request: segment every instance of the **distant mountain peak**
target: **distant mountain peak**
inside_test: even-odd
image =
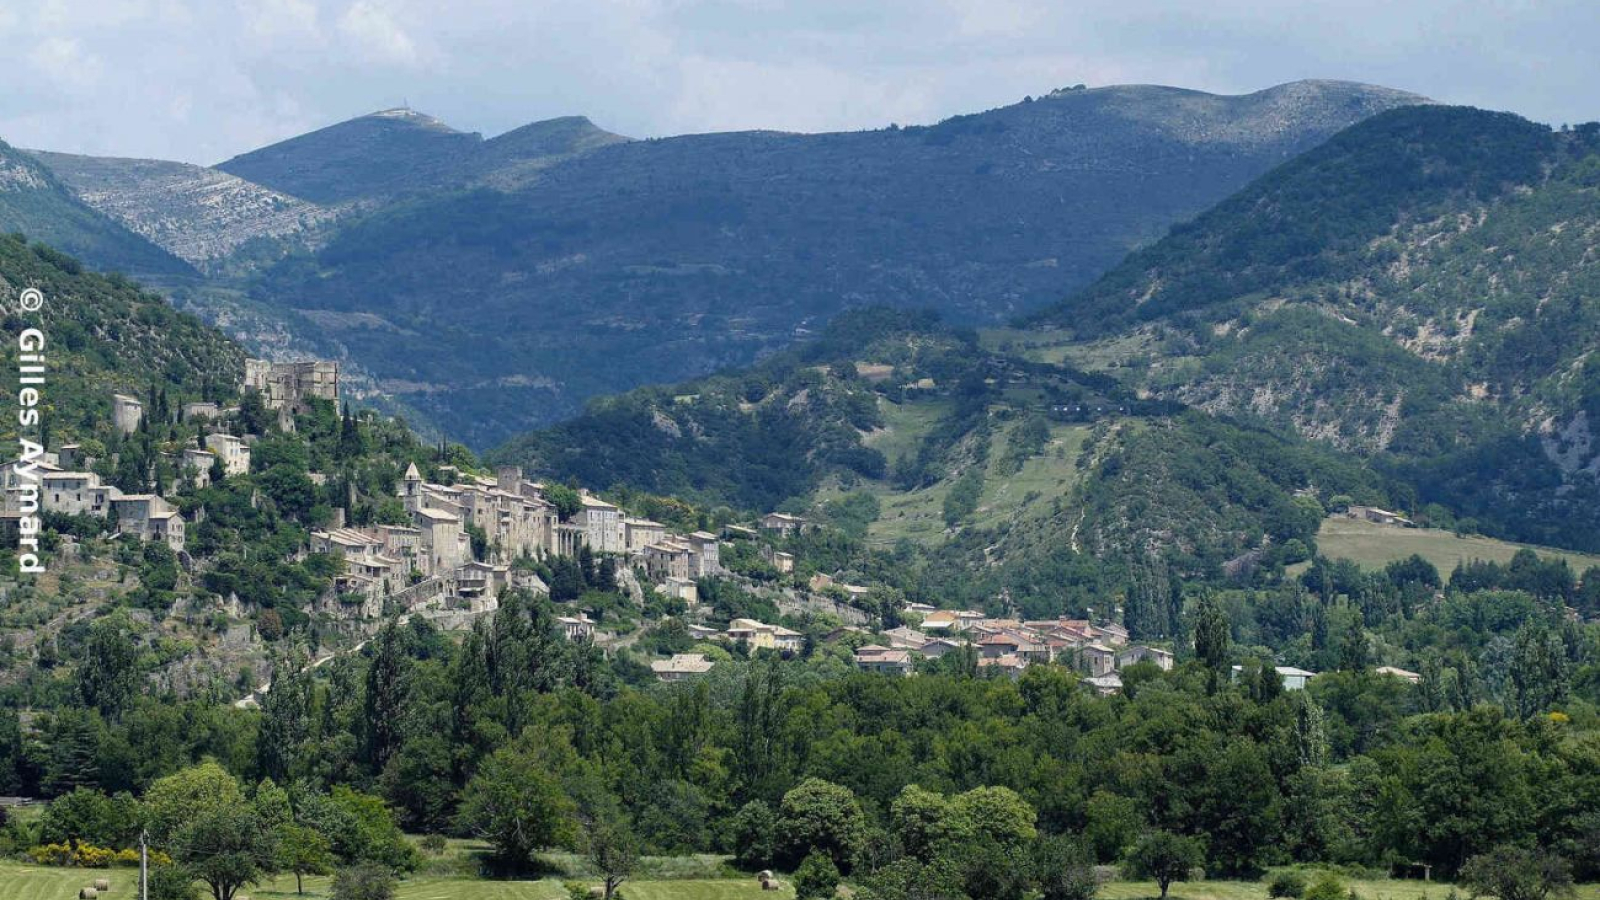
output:
[[[435,117],[408,107],[397,107],[376,111],[349,121],[357,121],[361,119],[382,119],[402,121],[415,125],[447,131],[453,133],[461,133],[456,129],[439,119]]]

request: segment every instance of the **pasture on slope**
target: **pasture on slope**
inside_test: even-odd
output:
[[[1053,500],[1066,496],[1082,476],[1075,463],[1093,426],[1052,424],[1049,441],[1041,454],[1027,459],[1016,473],[1002,474],[999,469],[1021,420],[1016,420],[996,430],[986,465],[983,491],[977,509],[965,524],[982,528],[1007,526],[1050,513]],[[867,483],[863,486],[879,498],[882,512],[869,529],[869,540],[881,546],[890,546],[904,537],[927,545],[943,540],[946,530],[942,507],[955,479],[949,476],[928,487],[903,492],[884,481]],[[864,442],[893,460],[914,450],[948,408],[945,402],[905,402],[900,404],[880,402],[887,427]],[[829,499],[836,493],[829,491],[820,499]]]
[[[1330,559],[1348,559],[1367,569],[1379,569],[1393,561],[1419,554],[1447,577],[1458,563],[1477,560],[1507,564],[1519,550],[1531,549],[1543,557],[1564,558],[1577,574],[1600,564],[1599,556],[1478,536],[1456,535],[1446,530],[1385,525],[1335,515],[1324,521],[1317,535],[1318,551]]]

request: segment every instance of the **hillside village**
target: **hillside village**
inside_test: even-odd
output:
[[[919,663],[965,653],[977,669],[1015,678],[1032,663],[1064,662],[1081,670],[1085,686],[1102,694],[1120,691],[1119,669],[1143,661],[1170,670],[1175,658],[1170,650],[1130,643],[1128,631],[1118,624],[1077,619],[1023,621],[911,602],[894,617],[900,624],[874,631],[874,587],[841,582],[819,572],[800,582],[794,553],[779,548],[818,527],[799,515],[772,511],[747,524],[729,523],[718,530],[677,532],[579,488],[566,516],[542,482],[526,478],[518,466],[502,466],[490,477],[439,464],[436,481],[425,480],[415,461],[407,466],[396,491],[408,523],[348,525],[337,508],[328,527],[312,530],[306,552],[340,559],[331,592],[317,602],[315,611],[368,632],[388,617],[422,617],[456,630],[497,609],[502,593],[514,589],[547,595],[549,587],[527,561],[588,556],[613,566],[621,589],[641,604],[646,589],[677,603],[690,638],[751,653],[768,649],[786,657],[803,652],[808,636],[784,625],[735,616],[719,629],[698,596],[702,579],[721,578],[758,586],[723,566],[721,548],[729,541],[747,546],[789,586],[779,590],[789,610],[808,616],[819,613],[842,622],[822,639],[846,644],[859,670],[894,675],[913,675]],[[80,444],[63,443],[33,461],[17,460],[3,466],[4,502],[0,522],[14,533],[26,517],[47,513],[101,520],[112,537],[164,544],[190,569],[204,565],[186,553],[188,527],[206,516],[204,505],[183,514],[174,493],[251,472],[252,448],[262,435],[228,431],[239,419],[239,406],[201,400],[181,405],[179,420],[199,426],[198,444],[168,458],[183,477],[167,493],[126,493],[103,479]],[[277,362],[249,359],[237,394],[258,397],[276,427],[289,432],[313,402],[341,403],[338,363],[327,361]],[[649,662],[661,681],[677,681],[707,673],[715,664],[705,653],[683,652]],[[617,641],[580,607],[558,617],[561,633],[571,641]],[[124,435],[138,431],[146,415],[144,402],[126,392],[112,395],[113,425]],[[473,531],[482,535],[482,549],[474,553]],[[37,493],[30,487],[31,471],[37,471]]]

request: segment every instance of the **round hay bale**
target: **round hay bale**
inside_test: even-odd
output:
[[[92,887],[83,887],[79,893],[79,900],[97,900],[98,896],[98,891]]]
[[[94,881],[93,886],[97,892],[104,893],[110,891],[111,887],[109,879],[102,878]]]

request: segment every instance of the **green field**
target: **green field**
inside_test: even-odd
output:
[[[1372,879],[1346,879],[1352,894],[1364,900],[1445,900],[1451,888],[1450,884],[1415,880]],[[1267,900],[1266,880],[1259,882],[1211,881],[1176,883],[1171,886],[1169,900]],[[1159,896],[1159,888],[1152,882],[1133,882],[1115,881],[1104,884],[1099,894],[1100,900],[1144,900]],[[1573,900],[1595,900],[1600,897],[1600,885],[1590,884],[1577,887]],[[1470,892],[1461,887],[1460,892],[1463,897]]]
[[[80,888],[103,876],[112,879],[113,889],[103,896],[116,900],[136,900],[137,871],[132,869],[78,870],[33,867],[0,862],[0,897],[4,900],[73,900]],[[531,881],[488,881],[474,878],[424,875],[402,880],[396,900],[565,900],[567,895],[559,878]],[[627,883],[622,892],[626,900],[739,900],[747,897],[792,898],[792,891],[762,892],[754,877],[741,879],[645,880]],[[281,877],[243,892],[256,900],[290,900],[297,897],[293,877]],[[325,900],[328,896],[329,878],[307,878],[302,900]]]
[[[133,900],[137,871],[126,869],[98,870],[69,870],[28,867],[0,861],[0,897],[4,900],[72,900],[79,889],[97,877],[111,877],[114,888],[107,896],[116,900]],[[567,896],[559,880],[525,881],[489,881],[460,877],[420,877],[402,881],[397,900],[562,900]],[[792,890],[762,893],[754,878],[738,879],[642,880],[625,884],[621,892],[625,900],[737,900],[760,897],[793,898]],[[1351,879],[1348,886],[1364,900],[1444,900],[1451,886],[1413,880]],[[1266,900],[1266,882],[1207,881],[1174,884],[1170,900]],[[1159,892],[1154,882],[1111,881],[1101,886],[1100,900],[1144,900],[1156,897]],[[295,897],[293,879],[280,879],[246,892],[257,900],[288,900]],[[328,879],[307,879],[305,900],[326,900]],[[1600,885],[1579,885],[1574,900],[1600,900]]]
[[[1050,328],[990,328],[979,331],[980,345],[987,349],[1017,354],[1031,361],[1054,365],[1068,364],[1084,371],[1102,371],[1119,368],[1152,352],[1155,346],[1147,334],[1136,334],[1088,342],[1078,341],[1070,331]]]
[[[1337,516],[1325,520],[1317,535],[1318,550],[1326,557],[1350,559],[1364,568],[1377,569],[1392,561],[1419,554],[1446,576],[1461,562],[1475,559],[1503,563],[1509,561],[1517,551],[1530,548],[1542,556],[1564,557],[1579,575],[1589,567],[1600,565],[1600,556],[1589,555],[1474,536],[1457,536],[1448,531],[1383,525]]]

